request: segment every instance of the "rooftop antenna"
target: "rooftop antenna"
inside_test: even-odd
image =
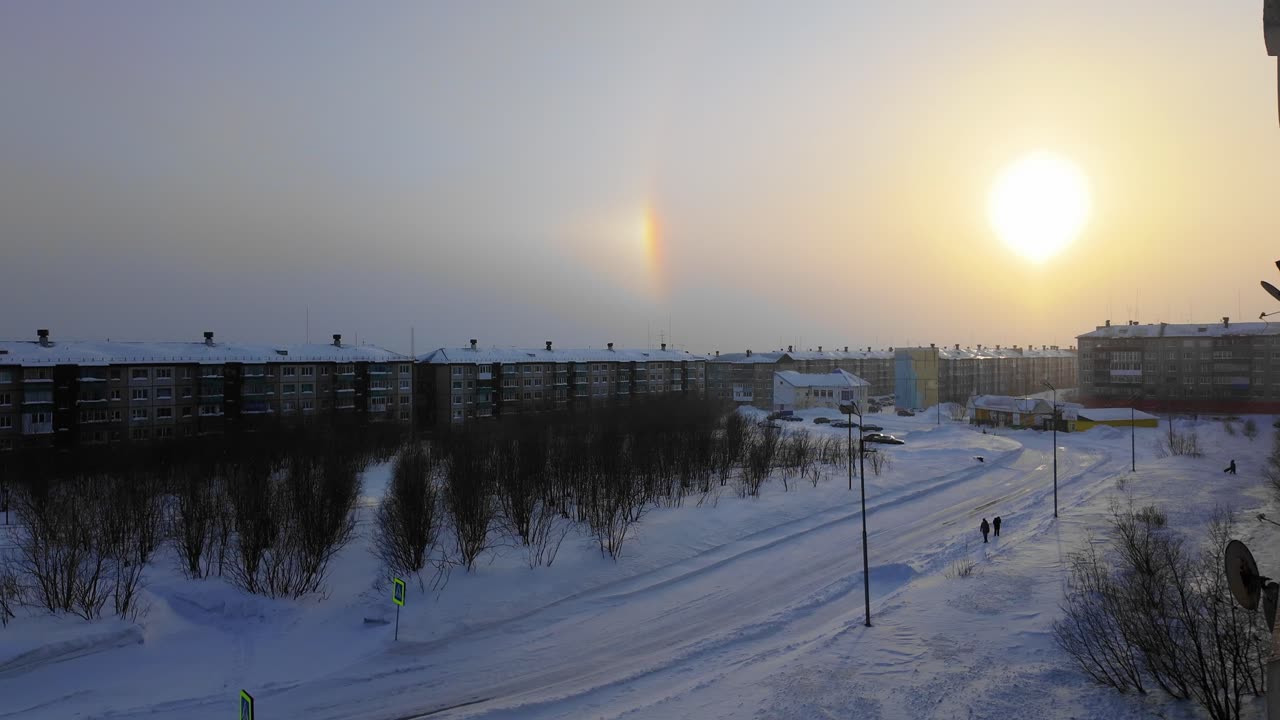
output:
[[[304,339],[304,343],[309,344],[309,305],[305,309],[305,320]]]

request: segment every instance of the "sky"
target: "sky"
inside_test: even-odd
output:
[[[1154,0],[809,2],[220,2],[15,0],[0,5],[0,336],[23,340],[46,326],[56,339],[200,340],[205,329],[242,342],[322,342],[333,333],[402,351],[461,346],[474,337],[484,346],[655,346],[661,341],[697,352],[852,346],[1074,344],[1074,337],[1105,322],[1246,320],[1277,308],[1257,282],[1280,280],[1272,263],[1280,256],[1280,130],[1275,59],[1265,55],[1258,1]],[[1071,160],[1086,177],[1092,210],[1078,239],[1041,264],[1009,251],[987,220],[987,195],[1003,168],[1041,149]]]

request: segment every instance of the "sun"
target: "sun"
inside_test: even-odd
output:
[[[1047,151],[1036,151],[1025,156],[1005,168],[992,186],[988,200],[988,212],[991,223],[996,232],[1011,249],[1031,261],[1040,263],[1057,254],[1077,237],[1088,219],[1091,204],[1087,179],[1078,166],[1063,157]]]

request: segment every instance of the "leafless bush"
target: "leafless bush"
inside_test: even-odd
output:
[[[15,617],[15,608],[21,603],[21,595],[17,572],[14,563],[8,554],[0,555],[0,627],[6,626],[10,620]]]
[[[1273,433],[1273,446],[1265,462],[1263,469],[1264,476],[1268,481],[1273,490],[1275,495],[1280,499],[1280,429]]]
[[[441,520],[440,494],[437,475],[440,469],[438,460],[423,443],[414,441],[405,445],[396,458],[390,482],[376,514],[372,549],[390,575],[403,577],[414,576],[419,579],[419,587],[425,589],[421,573],[426,567],[439,540]]]
[[[958,422],[964,421],[967,417],[968,409],[964,404],[956,403],[949,403],[948,410],[951,420]]]
[[[178,554],[182,571],[187,578],[196,579],[207,577],[215,571],[221,573],[226,543],[230,534],[231,514],[227,506],[227,498],[222,479],[212,472],[206,472],[200,466],[192,465],[175,469],[172,478],[173,509],[169,524],[169,536]]]
[[[969,543],[966,539],[964,546],[964,554],[951,562],[946,573],[946,577],[953,579],[959,579],[968,578],[976,574],[977,562],[971,555],[970,550]]]
[[[1145,693],[1148,679],[1174,698],[1195,700],[1216,720],[1238,720],[1244,696],[1263,692],[1262,659],[1268,637],[1255,614],[1237,609],[1227,587],[1222,553],[1233,526],[1229,515],[1219,512],[1210,524],[1208,546],[1201,552],[1188,551],[1181,538],[1152,519],[1164,515],[1147,507],[1135,512],[1131,507],[1112,510],[1115,538],[1105,556],[1093,542],[1071,557],[1071,578],[1063,608],[1065,617],[1054,625],[1055,639],[1089,677],[1122,691]]]
[[[869,461],[874,474],[877,476],[881,475],[882,471],[887,471],[890,467],[892,463],[892,459],[889,453],[883,449],[866,453],[867,460]]]
[[[1244,421],[1242,432],[1251,442],[1257,437],[1259,430],[1256,422],[1254,418],[1249,418]]]
[[[1197,433],[1193,430],[1185,431],[1177,431],[1175,420],[1171,417],[1168,423],[1168,431],[1166,437],[1157,441],[1157,449],[1156,453],[1158,457],[1179,456],[1186,456],[1196,458],[1202,457],[1202,452],[1199,446]]]
[[[1222,422],[1225,433],[1229,436],[1236,436],[1237,432],[1235,426],[1234,420],[1231,418],[1224,418]]]
[[[497,516],[498,507],[493,494],[495,467],[494,453],[475,434],[459,432],[454,434],[449,440],[444,489],[444,501],[449,513],[457,549],[461,562],[468,571],[472,570],[478,556],[490,546],[490,531]]]

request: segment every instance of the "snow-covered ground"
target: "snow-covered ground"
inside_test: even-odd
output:
[[[1091,531],[1102,532],[1119,480],[1141,501],[1163,506],[1173,527],[1200,528],[1215,505],[1242,511],[1270,508],[1259,469],[1271,442],[1271,417],[1257,418],[1263,433],[1254,441],[1226,434],[1217,421],[1198,424],[1205,459],[1154,458],[1155,429],[1137,431],[1138,472],[1131,475],[1129,431],[1106,428],[1058,436],[1059,518],[1053,519],[1051,435],[1030,430],[984,434],[929,412],[905,419],[886,412],[866,418],[905,440],[885,474],[866,478],[872,627],[865,627],[858,484],[849,492],[845,467],[833,467],[819,485],[768,483],[759,499],[738,499],[730,488],[698,505],[653,510],[642,520],[617,563],[601,556],[591,538],[570,535],[552,568],[528,569],[521,548],[501,548],[482,560],[474,573],[455,572],[441,592],[425,594],[412,585],[395,643],[392,625],[366,624],[365,618],[392,619],[395,613],[368,548],[369,512],[363,510],[361,538],[342,552],[324,597],[295,602],[248,597],[218,579],[185,581],[172,554],[161,554],[147,576],[149,612],[138,624],[22,615],[0,632],[0,718],[225,718],[234,713],[241,687],[254,694],[259,718],[776,718],[1195,717],[1191,705],[1124,696],[1089,684],[1056,648],[1050,634],[1065,580],[1065,558]],[[1280,562],[1274,527],[1241,521],[1241,535],[1254,549],[1265,572]],[[811,423],[818,411],[802,411],[806,421],[784,427],[843,437],[846,431]],[[999,514],[1003,535],[985,546],[976,526]],[[379,496],[389,470],[381,465],[366,475],[365,495]],[[978,561],[972,577],[948,577],[948,567],[965,556]],[[1236,477],[1220,472],[1233,457],[1241,470]]]

